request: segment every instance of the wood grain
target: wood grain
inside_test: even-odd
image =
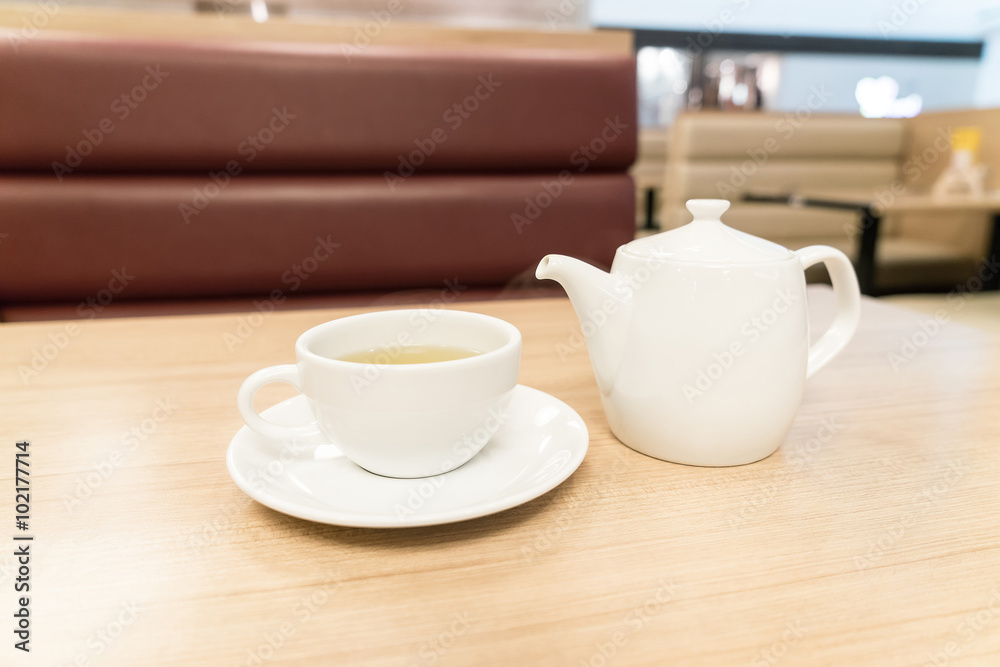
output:
[[[31,39],[38,29],[64,31],[143,39],[204,39],[228,41],[266,40],[275,42],[354,44],[358,34],[364,35],[367,26],[372,44],[383,46],[421,46],[454,49],[513,48],[541,48],[593,50],[624,55],[632,55],[633,33],[627,30],[538,30],[519,28],[468,28],[407,20],[405,16],[395,17],[384,26],[371,27],[372,16],[335,18],[317,17],[277,17],[259,24],[249,16],[226,12],[198,14],[173,11],[147,11],[121,8],[69,6],[54,0],[50,3],[0,3],[0,26],[18,29],[18,38]],[[220,0],[220,7],[227,7],[225,0]]]
[[[572,345],[579,327],[566,300],[469,303],[463,307],[508,319],[525,334],[521,383],[550,392],[578,410],[591,429],[591,450],[581,467],[562,487],[502,514],[447,526],[394,530],[345,529],[293,519],[250,501],[232,484],[223,461],[228,443],[241,424],[234,402],[239,383],[258,367],[291,361],[294,338],[313,325],[357,310],[283,312],[269,315],[231,352],[226,342],[248,315],[223,315],[82,322],[47,366],[25,381],[18,375],[45,346],[67,332],[65,322],[0,325],[4,463],[0,470],[0,517],[12,527],[14,439],[32,441],[32,654],[12,650],[12,549],[3,547],[0,607],[6,639],[0,653],[3,665],[573,665],[924,665],[935,656],[949,665],[1000,665],[1000,339],[947,320],[930,336],[929,316],[866,300],[859,335],[831,365],[810,381],[793,428],[778,453],[754,465],[723,469],[688,468],[647,458],[621,445],[609,434],[585,351]],[[831,292],[811,287],[810,304],[817,332],[832,316]],[[891,363],[908,339],[916,348],[911,360]]]

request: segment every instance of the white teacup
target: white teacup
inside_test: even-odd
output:
[[[300,336],[295,345],[297,363],[269,367],[253,373],[240,388],[237,405],[247,425],[262,436],[278,441],[290,441],[320,431],[353,462],[371,472],[389,477],[412,478],[441,474],[461,466],[481,450],[506,419],[506,408],[518,380],[521,340],[519,329],[502,320],[477,313],[427,309],[385,311],[346,317],[314,327]],[[252,406],[257,389],[271,382],[287,382],[305,395],[317,421],[310,425],[282,426],[264,420]],[[404,345],[443,345],[471,349],[480,353],[467,358],[414,364],[366,364],[338,359],[366,349],[385,348],[392,354]]]

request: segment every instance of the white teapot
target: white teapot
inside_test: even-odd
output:
[[[610,428],[617,438],[629,447],[655,458],[691,465],[726,466],[752,463],[774,452],[786,436],[799,405],[806,380],[834,358],[852,338],[859,322],[860,292],[852,264],[843,253],[829,246],[813,246],[794,252],[779,245],[730,228],[719,220],[730,204],[724,200],[691,200],[686,203],[695,220],[680,228],[631,242],[618,248],[610,274],[572,258],[551,254],[541,260],[535,276],[556,280],[565,288],[580,320]],[[837,311],[833,325],[810,347],[804,269],[819,262],[825,262],[836,294]]]

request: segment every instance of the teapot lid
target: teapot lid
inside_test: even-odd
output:
[[[662,233],[635,240],[622,247],[624,251],[633,255],[675,261],[711,264],[742,264],[784,261],[795,257],[793,252],[782,246],[732,228],[721,222],[721,216],[730,206],[730,201],[713,199],[693,199],[686,202],[686,207],[694,216],[693,221],[681,227]]]

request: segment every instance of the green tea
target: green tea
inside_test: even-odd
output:
[[[357,363],[385,365],[390,364],[421,364],[456,360],[479,355],[478,351],[462,347],[445,345],[413,345],[372,348],[337,357],[339,360]]]

